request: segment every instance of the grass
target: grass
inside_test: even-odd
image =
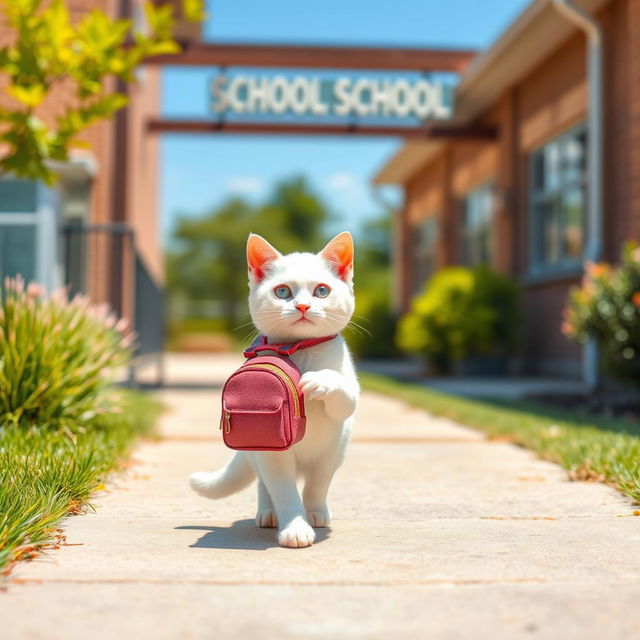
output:
[[[557,409],[526,401],[506,401],[463,398],[428,389],[416,384],[400,382],[388,377],[364,372],[359,375],[364,389],[389,395],[435,415],[444,416],[487,433],[492,437],[502,437],[534,451],[541,457],[559,464],[568,470],[571,478],[579,480],[597,480],[611,484],[630,496],[636,502],[640,502],[640,423],[610,418],[589,416],[579,412]]]
[[[7,574],[16,561],[32,557],[45,546],[54,545],[61,540],[58,523],[65,515],[82,510],[107,473],[119,465],[137,437],[151,433],[160,408],[156,401],[139,393],[118,389],[118,411],[96,416],[83,428],[73,430],[36,427],[26,428],[6,424],[0,426],[0,573]]]

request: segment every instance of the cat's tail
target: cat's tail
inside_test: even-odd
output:
[[[223,468],[214,472],[196,472],[190,475],[190,485],[193,490],[204,497],[212,499],[220,499],[236,493],[250,484],[254,479],[256,475],[255,471],[243,452],[237,452],[230,462]]]

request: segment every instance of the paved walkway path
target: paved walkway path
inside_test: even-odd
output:
[[[563,471],[510,444],[488,441],[477,432],[376,395],[364,394],[346,463],[337,475],[330,498],[335,522],[310,549],[277,548],[273,531],[254,528],[254,488],[220,502],[205,501],[187,490],[186,477],[189,471],[220,467],[231,453],[221,445],[216,427],[219,383],[237,364],[237,357],[172,356],[169,361],[169,387],[160,394],[171,409],[162,419],[163,442],[143,444],[135,451],[133,468],[110,483],[108,492],[96,499],[97,512],[69,519],[64,526],[70,545],[15,570],[7,593],[0,593],[0,638],[79,638],[394,638],[637,638],[640,634],[637,611],[640,594],[640,518],[627,517],[633,508],[618,493],[602,485],[568,482]]]

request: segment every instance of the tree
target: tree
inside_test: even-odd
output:
[[[167,266],[167,286],[170,291],[183,293],[187,298],[194,300],[219,300],[223,302],[227,329],[234,329],[237,323],[239,301],[244,296],[246,288],[246,267],[245,248],[246,238],[252,226],[251,222],[255,217],[255,210],[242,199],[235,198],[225,202],[210,215],[199,219],[182,218],[175,227],[173,238],[177,249],[169,255]]]
[[[310,187],[304,176],[297,176],[277,183],[266,205],[266,209],[278,212],[283,216],[282,225],[295,239],[307,246],[312,246],[319,243],[323,236],[323,228],[329,218],[328,209]],[[269,215],[267,210],[264,215]]]
[[[384,358],[396,356],[397,352],[394,342],[396,327],[396,320],[391,308],[390,291],[392,279],[391,275],[391,247],[392,241],[390,212],[385,212],[379,216],[368,220],[364,223],[356,243],[355,262],[355,278],[356,300],[355,323],[362,326],[352,326],[352,330],[347,336],[350,348],[357,357]]]
[[[244,309],[247,291],[246,240],[250,231],[267,237],[283,254],[316,246],[320,250],[324,239],[323,227],[329,218],[328,209],[303,178],[297,177],[279,183],[264,205],[254,206],[239,198],[228,199],[206,216],[197,219],[181,218],[174,229],[171,249],[167,262],[167,285],[170,293],[181,295],[192,300],[219,300],[224,304],[225,325],[230,330],[237,326],[240,308]]]
[[[126,95],[110,89],[107,80],[114,77],[128,83],[133,81],[135,68],[150,56],[180,51],[179,45],[173,38],[175,18],[173,5],[148,2],[144,5],[147,28],[144,32],[134,30],[132,21],[127,19],[113,19],[99,10],[92,10],[74,24],[64,0],[54,0],[46,6],[43,0],[0,0],[0,5],[7,24],[15,33],[15,42],[0,49],[0,73],[5,75],[8,82],[5,89],[11,100],[10,106],[0,106],[0,174],[10,172],[19,177],[55,182],[55,175],[48,165],[52,161],[66,161],[72,145],[81,145],[78,135],[91,124],[100,119],[107,118],[127,103]],[[35,115],[37,108],[46,101],[54,89],[61,85],[73,88],[63,111],[51,125]],[[204,17],[202,0],[182,0],[182,14],[188,21],[201,21]]]

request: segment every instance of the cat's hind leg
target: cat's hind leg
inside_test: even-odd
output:
[[[258,527],[267,528],[275,528],[278,526],[276,512],[272,501],[268,491],[262,480],[259,478],[258,485],[258,507],[256,517],[256,523]]]

